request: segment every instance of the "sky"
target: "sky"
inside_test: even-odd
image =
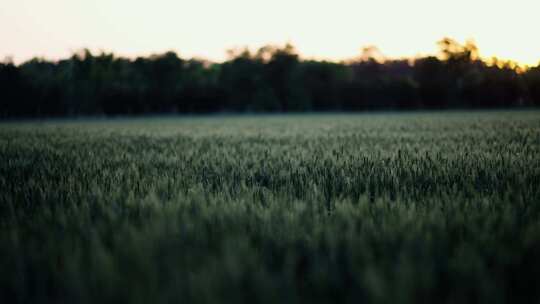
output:
[[[199,0],[193,1],[167,0],[0,0],[0,60],[9,57],[18,63],[36,56],[54,60],[67,57],[84,47],[94,51],[105,51],[128,57],[142,56],[171,50],[186,58],[196,57],[217,61],[226,60],[226,50],[245,46],[255,49],[264,45],[292,43],[303,57],[338,61],[359,56],[364,46],[376,45],[385,56],[392,58],[410,57],[436,53],[438,40],[444,37],[451,37],[461,42],[473,38],[480,50],[480,55],[486,58],[494,56],[517,61],[522,64],[537,65],[540,61],[540,40],[538,36],[540,28],[540,0],[453,0],[449,1],[431,0],[334,0],[330,1],[308,0]]]

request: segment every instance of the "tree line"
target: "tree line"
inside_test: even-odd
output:
[[[17,66],[8,60],[0,64],[0,118],[25,117],[45,117],[91,115],[131,115],[169,113],[255,112],[350,111],[420,109],[533,107],[540,105],[540,65],[523,70],[511,62],[494,59],[489,63],[479,59],[477,46],[470,42],[462,44],[448,37],[438,42],[441,54],[413,59],[385,60],[378,59],[373,48],[367,48],[360,58],[339,63],[301,59],[291,44],[280,47],[266,46],[254,52],[247,49],[230,51],[228,60],[221,63],[214,63],[203,60],[181,58],[174,52],[133,59],[117,57],[110,53],[93,54],[86,49],[63,60],[51,61],[35,58]]]

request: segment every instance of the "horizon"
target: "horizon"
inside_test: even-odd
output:
[[[479,47],[481,59],[486,61],[493,57],[516,62],[521,66],[537,66],[540,62],[540,43],[527,33],[540,26],[534,15],[540,5],[530,0],[514,1],[512,7],[500,1],[478,1],[474,3],[459,0],[444,8],[438,4],[423,0],[399,3],[388,0],[377,2],[357,2],[341,0],[329,6],[304,0],[290,3],[280,0],[269,5],[264,2],[255,3],[245,0],[217,3],[207,0],[198,2],[159,0],[149,5],[138,1],[119,0],[112,3],[105,0],[97,0],[92,2],[57,0],[54,5],[31,0],[23,0],[8,4],[0,13],[0,34],[7,43],[0,45],[0,59],[11,58],[17,65],[36,57],[54,61],[66,58],[82,49],[88,49],[94,53],[105,52],[128,58],[142,57],[172,51],[184,58],[198,58],[220,63],[227,59],[227,50],[246,47],[253,50],[266,45],[281,45],[291,43],[302,58],[338,62],[359,57],[363,47],[376,46],[387,59],[413,58],[438,54],[436,42],[445,37],[450,37],[461,43],[472,38]]]

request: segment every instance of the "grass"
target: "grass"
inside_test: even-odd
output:
[[[528,303],[539,302],[540,250],[540,111],[506,112],[502,111],[353,115],[309,115],[175,118],[25,122],[0,123],[0,302],[5,303],[248,303],[327,303],[333,302],[406,303]]]

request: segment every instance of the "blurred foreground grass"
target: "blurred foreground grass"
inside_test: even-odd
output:
[[[348,302],[391,303],[488,303],[539,302],[540,268],[540,111],[518,112],[429,113],[354,115],[310,115],[170,118],[0,123],[0,302],[5,303],[264,303],[291,302],[314,303]]]

